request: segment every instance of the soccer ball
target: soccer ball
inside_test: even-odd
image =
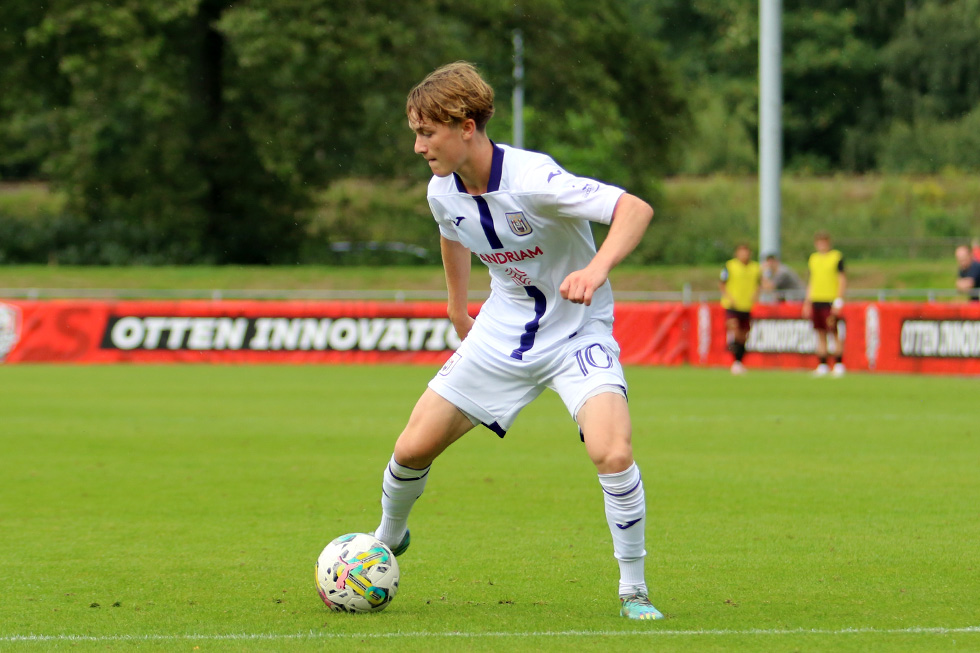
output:
[[[318,557],[316,564],[316,587],[321,598],[331,610],[342,612],[373,612],[383,610],[393,599],[398,589],[400,573],[396,559],[389,547],[372,535],[361,533],[353,533],[340,536],[328,544]]]

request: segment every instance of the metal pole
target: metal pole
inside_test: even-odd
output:
[[[523,118],[524,102],[524,76],[523,53],[523,39],[522,30],[514,29],[512,38],[513,42],[514,60],[513,76],[515,83],[512,100],[513,114],[513,132],[512,145],[516,148],[524,148],[524,122]]]
[[[760,93],[759,140],[760,228],[759,255],[764,256],[771,253],[780,254],[780,230],[781,196],[780,185],[782,162],[782,128],[781,119],[782,97],[781,70],[781,40],[782,0],[760,0],[760,37],[759,41]]]

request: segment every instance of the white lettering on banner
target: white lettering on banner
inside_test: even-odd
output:
[[[220,350],[228,349],[233,350],[237,350],[243,347],[248,330],[249,322],[247,318],[217,318],[216,331],[213,340],[213,349]]]
[[[901,355],[907,357],[970,358],[980,358],[980,321],[974,320],[904,320],[902,324],[900,339]]]
[[[813,354],[816,350],[816,336],[811,321],[803,319],[785,319],[765,318],[753,320],[751,329],[746,345],[746,350],[752,352],[774,354],[780,353]],[[839,322],[838,327],[841,337],[846,337],[846,328],[844,322]],[[832,347],[836,346],[832,333],[827,335]]]
[[[447,318],[309,318],[263,317],[254,318],[202,317],[123,316],[110,318],[108,329],[103,338],[103,348],[126,350],[191,350],[201,351],[249,349],[255,351],[350,351],[444,351],[457,349],[461,342]]]
[[[875,369],[877,364],[878,355],[881,343],[880,340],[880,318],[878,310],[875,305],[869,305],[866,310],[865,319],[865,329],[866,355],[869,369]]]

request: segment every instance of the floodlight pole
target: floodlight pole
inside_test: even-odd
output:
[[[759,64],[760,70],[759,133],[760,234],[759,255],[780,254],[781,191],[780,186],[782,163],[782,125],[781,40],[782,0],[760,0],[760,19]]]
[[[514,63],[513,76],[515,83],[512,100],[513,120],[513,130],[512,145],[516,148],[524,148],[524,122],[523,118],[524,106],[524,88],[523,37],[521,29],[514,29],[512,34]]]

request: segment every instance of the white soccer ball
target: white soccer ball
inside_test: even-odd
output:
[[[316,565],[316,587],[324,603],[333,611],[348,612],[373,612],[383,610],[393,599],[398,589],[400,573],[397,561],[389,547],[372,535],[361,533],[353,533],[340,536],[328,544],[318,557]]]

